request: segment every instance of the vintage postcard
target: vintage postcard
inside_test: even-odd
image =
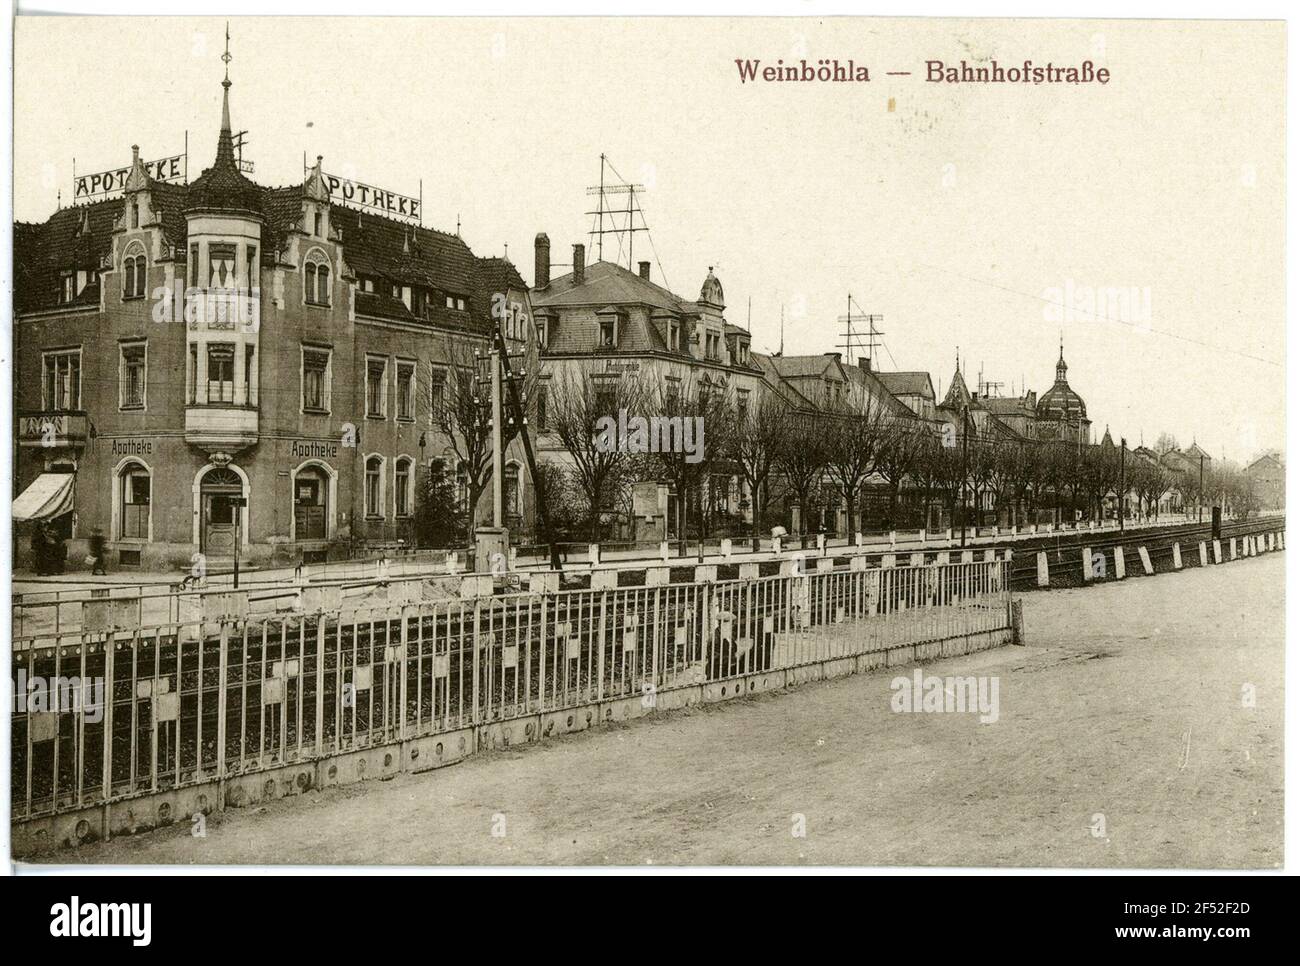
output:
[[[33,866],[793,867],[1275,870],[1283,865],[1286,25],[1280,21],[814,17],[257,17],[216,14],[165,18],[17,16],[14,26],[11,317],[9,824],[12,859]],[[50,928],[71,937],[103,911],[73,902]]]

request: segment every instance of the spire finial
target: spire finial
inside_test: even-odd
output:
[[[223,86],[228,88],[230,85],[228,64],[232,59],[229,49],[230,34],[228,21],[227,20],[225,35],[225,49],[221,57],[222,60],[225,65],[225,77],[223,81]]]

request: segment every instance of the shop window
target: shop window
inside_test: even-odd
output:
[[[120,531],[119,538],[145,540],[149,539],[149,530],[151,507],[151,478],[148,470],[140,464],[132,463],[123,468],[119,477],[120,491],[120,502],[119,511]]]

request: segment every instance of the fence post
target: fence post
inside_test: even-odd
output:
[[[326,636],[325,629],[328,618],[322,613],[317,620],[316,665],[315,680],[315,731],[317,756],[324,753],[324,694],[325,640]]]
[[[224,799],[224,783],[226,772],[226,719],[228,676],[228,647],[230,622],[223,617],[220,625],[219,644],[218,694],[216,751],[217,757],[218,799]],[[201,772],[202,750],[200,746],[198,757]],[[202,688],[201,675],[197,686],[201,694]],[[180,720],[178,715],[177,724],[177,735],[179,740],[179,731]],[[181,689],[178,679],[178,695]],[[282,660],[285,653],[282,649]],[[281,754],[285,753],[282,747]]]

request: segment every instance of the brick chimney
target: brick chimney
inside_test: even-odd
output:
[[[872,371],[872,366],[870,357],[861,357],[859,360],[859,365],[861,369],[869,373]]]
[[[639,274],[642,279],[649,280],[650,278],[650,261],[641,261],[638,263],[639,269]]]
[[[585,246],[582,244],[573,244],[573,281],[574,285],[581,285],[585,280]]]
[[[550,244],[548,236],[544,233],[538,233],[535,238],[535,287],[544,288],[548,286],[550,281]]]

